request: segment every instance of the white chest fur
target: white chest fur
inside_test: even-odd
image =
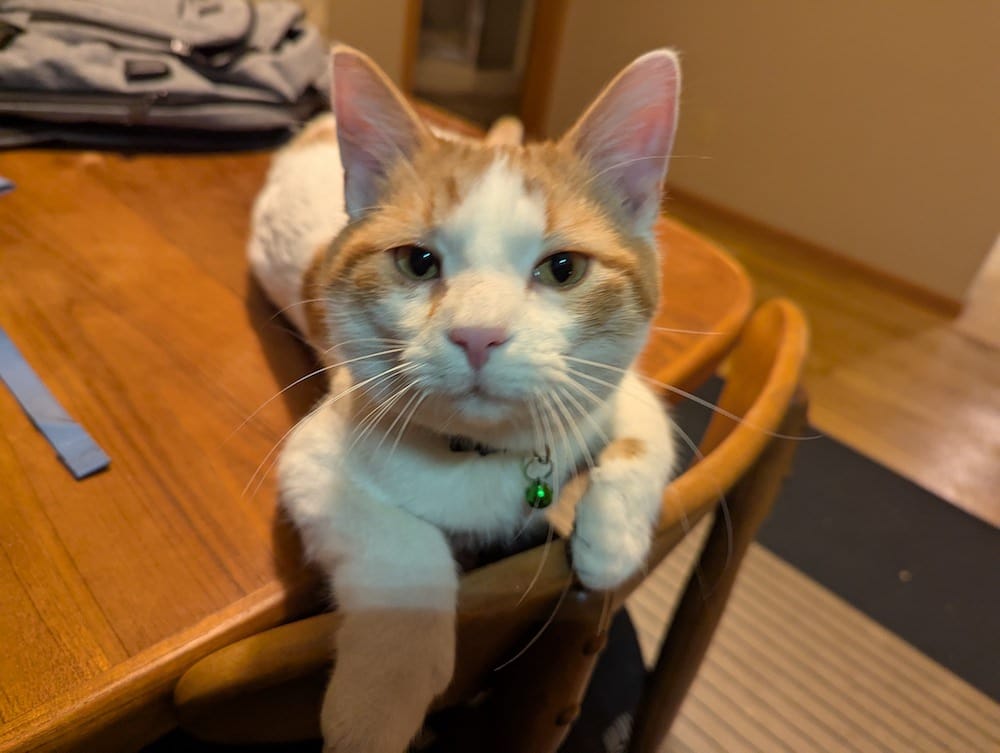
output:
[[[488,539],[508,536],[516,530],[529,510],[523,497],[527,483],[522,468],[523,457],[499,452],[483,456],[475,452],[452,452],[443,437],[425,438],[422,442],[418,436],[414,441],[401,442],[393,452],[383,447],[380,455],[374,447],[362,449],[362,453],[352,452],[353,457],[366,453],[365,467],[359,469],[365,478],[374,479],[378,489],[373,490],[378,496],[451,533],[469,534]],[[377,446],[378,439],[369,443]]]
[[[321,561],[334,558],[349,545],[348,538],[379,535],[366,529],[371,507],[401,510],[446,532],[484,543],[507,540],[523,528],[529,517],[538,518],[524,500],[529,481],[524,468],[526,454],[498,452],[483,456],[474,451],[453,452],[446,438],[408,431],[397,444],[395,436],[375,431],[356,442],[346,413],[327,401],[297,426],[281,455],[280,469],[283,503],[304,537],[308,556]],[[560,483],[577,467],[568,448],[554,448],[551,482],[558,493]]]

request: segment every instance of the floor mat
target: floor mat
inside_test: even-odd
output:
[[[760,545],[754,543],[746,557],[722,622],[664,749],[664,753],[815,752],[919,753],[923,752],[994,753],[1000,742],[1000,707],[993,700]],[[697,537],[689,537],[627,603],[648,663],[652,661],[663,629],[696,551]]]
[[[995,699],[1000,699],[1000,652],[996,649],[1000,630],[1000,599],[993,597],[1000,582],[1000,531],[832,439],[823,437],[800,442],[791,474],[785,481],[773,511],[760,530],[757,540],[776,554]],[[688,401],[676,407],[673,418],[690,436],[699,437],[708,421],[709,410]],[[714,403],[722,384],[714,379],[697,394]]]

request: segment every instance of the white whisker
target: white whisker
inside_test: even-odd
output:
[[[290,389],[307,380],[322,373],[338,368],[336,364],[319,368],[297,379],[282,389],[263,403],[241,422],[227,437],[223,443],[227,442],[248,423],[265,408],[272,402]]]
[[[258,465],[241,492],[241,498],[246,496],[248,490],[260,474],[260,479],[255,487],[251,497],[256,496],[257,492],[264,480],[270,472],[275,462],[277,462],[277,456],[273,461],[269,463],[272,457],[284,441],[294,430],[299,423],[295,423],[272,446],[264,458]],[[304,421],[310,418],[324,406],[322,400],[301,420]],[[261,475],[261,471],[264,467],[268,463],[266,470]]]
[[[591,175],[585,184],[587,186],[596,181],[605,174],[620,168],[639,162],[656,160],[665,161],[670,161],[683,158],[690,159],[712,159],[707,155],[672,155],[668,153],[667,154],[649,155],[621,161],[613,164]],[[587,158],[591,156],[588,153]]]
[[[315,299],[305,299],[293,302],[275,311],[269,319],[270,322],[287,311],[298,306],[306,305],[310,303],[322,303],[325,299],[313,298]]]
[[[410,364],[400,364],[361,382],[355,384],[339,393],[333,397],[320,401],[314,409],[304,418],[299,423],[314,415],[316,411],[325,406],[334,404],[340,399],[375,380],[382,379],[392,373],[417,367]],[[298,424],[297,422],[274,444],[257,468],[241,494],[245,495],[247,490],[255,478],[277,449]],[[263,480],[263,475],[256,488],[258,489]],[[273,463],[266,469],[269,471]]]
[[[722,331],[707,331],[665,327],[654,325],[650,326],[650,330],[668,333],[682,334],[697,335],[716,336],[724,334]]]
[[[536,584],[540,577],[547,559],[554,535],[554,529],[552,525],[548,523],[546,539],[543,548],[542,556],[531,580],[526,588],[522,593],[516,605],[520,605],[525,599]]]
[[[560,392],[558,389],[550,393],[556,407],[571,432],[575,437],[579,446],[582,457],[587,466],[588,470],[593,470],[597,465],[586,441],[576,422],[562,401],[559,396]]]
[[[364,342],[376,342],[387,345],[399,346],[404,346],[408,345],[407,341],[389,338],[379,337],[366,337],[347,340],[336,343],[330,346],[322,352],[322,356],[328,354],[334,350],[349,344],[354,344]],[[399,350],[404,349],[400,347]]]
[[[403,406],[383,433],[372,453],[373,455],[377,453],[384,443],[387,438],[392,434],[395,428],[403,418],[411,404],[422,396],[421,392],[417,390],[410,398],[404,406]],[[411,383],[404,388],[396,397],[393,402],[396,402],[400,396],[410,389],[415,386]]]
[[[723,490],[718,483],[714,482],[716,487],[721,513],[724,517],[727,533],[727,552],[723,569],[727,568],[731,560],[732,554],[733,534],[732,523],[728,508],[728,504]],[[704,455],[690,436],[674,422],[671,422],[686,445],[698,460],[704,460]],[[694,568],[703,600],[707,600],[715,589],[714,585],[706,590],[703,574],[699,563],[695,561]],[[681,510],[681,517],[682,527],[686,536],[691,530],[691,525],[685,510]]]
[[[389,453],[388,458],[392,457],[408,426],[414,417],[421,404],[430,393],[422,391],[418,392],[419,396],[400,428],[399,432],[394,441]]]
[[[366,355],[324,366],[297,379],[282,389],[263,403],[241,422],[227,437],[224,443],[230,439],[257,415],[272,402],[293,387],[315,376],[351,363],[395,353],[402,352],[401,347]]]
[[[593,399],[596,408],[606,404],[574,380],[566,378],[557,389],[572,405],[578,412],[580,416],[588,420],[601,440],[603,446],[610,444],[611,440],[607,435],[600,423],[593,417],[592,413],[587,411],[584,407],[565,387],[572,387],[580,389],[584,395],[588,395]]]
[[[656,380],[636,372],[637,376],[650,384],[664,389],[678,395],[736,422],[758,430],[774,438],[802,441],[820,439],[822,435],[795,436],[774,432],[747,421],[738,415],[717,406],[705,399],[667,383]],[[624,374],[628,373],[628,369],[563,354],[563,358],[569,361],[605,369],[617,373]],[[614,384],[576,369],[566,369],[571,373],[585,378],[612,389],[618,389],[621,384]],[[638,397],[643,397],[637,393],[630,393]]]
[[[574,577],[570,577],[567,581],[566,585],[561,593],[557,602],[554,607],[552,612],[539,630],[517,654],[493,669],[498,671],[509,665],[524,655],[541,636],[551,624],[563,603],[575,579]]]
[[[398,401],[410,386],[405,386],[386,399],[379,401],[382,392],[391,388],[391,384],[379,386],[380,393],[372,400],[374,407],[363,417],[358,421],[352,431],[354,438],[345,454],[350,454],[354,447],[370,434],[396,401]],[[405,374],[395,374],[392,379],[392,383],[406,376]]]

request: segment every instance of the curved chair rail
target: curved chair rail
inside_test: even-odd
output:
[[[807,347],[807,327],[799,310],[786,300],[773,300],[762,305],[750,319],[730,359],[728,379],[718,405],[723,412],[714,417],[701,444],[702,457],[669,485],[664,494],[662,516],[650,557],[651,568],[687,533],[690,523],[706,514],[747,472],[777,434],[797,388]],[[183,725],[209,739],[242,740],[289,740],[317,735],[319,698],[332,657],[331,638],[340,616],[330,612],[266,631],[219,650],[193,666],[176,685],[175,702]],[[460,583],[458,661],[452,686],[439,703],[443,707],[470,695],[481,683],[552,611],[574,581],[565,541],[557,540],[464,575]],[[642,579],[640,575],[610,595],[616,608]]]

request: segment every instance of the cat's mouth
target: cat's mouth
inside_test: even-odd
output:
[[[467,402],[480,403],[492,405],[508,405],[513,401],[508,397],[497,394],[481,384],[475,383],[466,390],[455,395],[456,402]]]
[[[450,407],[453,421],[482,427],[508,421],[513,413],[517,412],[519,401],[507,396],[500,394],[481,384],[474,384],[463,390],[451,393],[445,398]]]
[[[458,386],[450,396],[457,402],[468,401],[474,402],[479,401],[492,404],[509,404],[513,402],[511,396],[498,389],[498,385],[492,383],[480,374],[474,374],[466,385]]]

